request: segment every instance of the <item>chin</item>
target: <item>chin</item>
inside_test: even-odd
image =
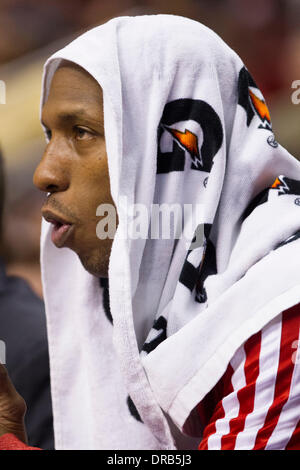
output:
[[[105,254],[103,256],[99,256],[99,253],[98,256],[93,256],[79,255],[80,260],[85,270],[91,274],[97,277],[106,278],[108,277],[108,273],[109,255]]]

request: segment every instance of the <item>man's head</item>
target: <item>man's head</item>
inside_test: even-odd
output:
[[[49,194],[43,208],[43,215],[46,219],[54,224],[52,235],[52,240],[58,247],[65,246],[70,248],[77,253],[85,269],[96,276],[106,276],[112,240],[108,239],[100,240],[96,234],[96,226],[99,221],[95,211],[100,204],[113,204],[111,195],[104,132],[102,91],[96,80],[82,68],[70,62],[63,61],[54,75],[47,100],[44,105],[42,112],[42,121],[47,131],[49,140],[42,158],[34,174],[34,184],[41,190]]]

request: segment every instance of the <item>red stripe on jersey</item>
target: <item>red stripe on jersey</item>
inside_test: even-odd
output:
[[[227,435],[222,436],[221,443],[221,450],[234,450],[238,433],[244,430],[245,422],[247,415],[252,412],[254,408],[255,394],[256,381],[259,374],[259,358],[261,346],[261,332],[258,332],[247,340],[244,347],[246,358],[244,366],[245,379],[246,385],[242,388],[238,390],[237,395],[240,407],[238,416],[230,420],[229,426],[230,430]]]
[[[236,440],[239,434],[245,432],[249,433],[249,449],[267,449],[272,435],[271,449],[276,441],[276,433],[279,433],[278,448],[285,448],[289,450],[300,450],[300,420],[295,428],[295,418],[299,421],[299,412],[296,407],[299,402],[299,395],[295,388],[296,382],[294,384],[296,370],[295,365],[298,358],[294,348],[299,344],[300,318],[300,303],[282,313],[277,319],[278,327],[278,338],[273,337],[274,345],[274,359],[276,363],[272,369],[273,377],[266,375],[266,387],[272,387],[268,391],[271,401],[262,408],[264,401],[263,396],[264,370],[259,371],[259,364],[272,361],[272,349],[263,347],[262,342],[262,331],[248,339],[244,345],[245,357],[244,367],[240,366],[239,370],[228,369],[216,386],[207,396],[208,402],[203,401],[197,406],[199,413],[202,409],[202,417],[210,417],[207,425],[203,433],[203,439],[198,448],[201,450],[210,449],[209,437],[218,434],[221,449],[232,449],[236,447]],[[230,432],[226,431],[226,435],[222,435],[217,423],[218,420],[226,420],[225,406],[223,399],[231,394],[235,396],[239,409],[239,416],[230,420],[228,424]],[[246,384],[241,390],[233,389],[231,380],[234,372],[242,374]],[[284,428],[276,430],[282,421],[289,437],[281,447],[280,440],[280,433],[285,432]],[[268,324],[263,329],[266,341],[271,331]],[[204,403],[209,403],[209,413],[205,414],[208,410]],[[292,412],[289,417],[284,418],[285,413]],[[251,422],[246,419],[248,415],[252,416]],[[260,379],[260,387],[255,386]],[[290,407],[286,409],[290,399]],[[215,402],[215,410],[211,412]],[[205,427],[205,419],[201,422]],[[258,410],[254,409],[257,402]],[[286,418],[290,420],[285,423]]]
[[[231,380],[234,371],[231,365],[229,364],[225,373],[217,384],[214,388],[197,407],[198,412],[200,412],[203,417],[206,409],[207,411],[207,404],[213,402],[214,404],[214,410],[211,418],[205,428],[202,440],[199,445],[198,450],[208,450],[208,440],[210,436],[216,432],[216,421],[225,417],[225,411],[222,405],[222,399],[227,395],[233,392]],[[203,409],[200,411],[200,407]]]
[[[280,414],[284,405],[288,401],[291,383],[294,368],[293,355],[294,352],[292,344],[294,341],[298,339],[299,327],[299,304],[282,313],[282,323],[280,351],[279,361],[275,386],[275,389],[273,402],[268,411],[264,424],[259,430],[257,434],[255,443],[254,450],[264,450],[271,435],[279,419]]]
[[[285,450],[300,450],[300,419],[288,443],[285,448]]]

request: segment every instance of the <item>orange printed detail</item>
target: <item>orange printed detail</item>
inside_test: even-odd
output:
[[[259,98],[249,89],[249,94],[253,105],[256,111],[259,116],[263,121],[266,120],[270,123],[271,123],[271,119],[269,111],[267,106],[265,102]]]
[[[278,179],[280,178],[276,178],[276,179],[272,185],[271,188],[274,189],[275,189],[281,185],[282,185],[282,182]]]
[[[198,142],[198,138],[197,135],[186,129],[185,128],[185,132],[182,132],[178,130],[165,126],[164,126],[179,143],[192,155],[190,156],[196,156],[199,158]]]

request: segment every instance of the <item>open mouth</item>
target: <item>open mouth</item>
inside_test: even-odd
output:
[[[59,248],[63,247],[66,243],[69,237],[74,230],[74,225],[71,223],[66,221],[62,218],[51,212],[47,210],[43,210],[43,215],[44,219],[53,225],[51,236],[52,242]]]
[[[52,242],[58,247],[60,247],[64,246],[70,234],[71,230],[73,226],[69,224],[62,224],[59,222],[55,222],[53,228],[52,232],[51,237]]]

